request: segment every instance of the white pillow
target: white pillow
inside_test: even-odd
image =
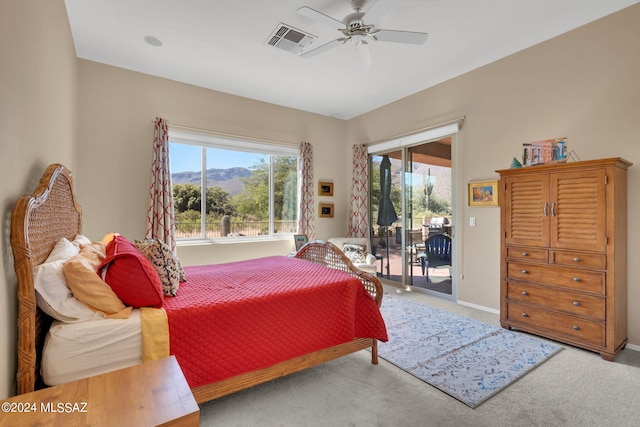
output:
[[[50,262],[62,260],[65,261],[78,254],[80,250],[71,242],[65,238],[61,238],[56,244],[46,259],[45,263]]]
[[[45,262],[34,268],[34,285],[36,292],[36,300],[38,305],[45,313],[58,320],[71,323],[104,317],[76,299],[67,286],[63,271],[63,266],[66,261],[79,253],[78,249],[68,240],[64,238],[57,242],[54,248]]]
[[[78,234],[74,239],[72,243],[74,247],[78,250],[78,253],[80,251],[80,247],[81,245],[90,244],[92,243],[90,239],[88,237]]]

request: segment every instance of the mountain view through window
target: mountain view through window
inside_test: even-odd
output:
[[[174,201],[174,213],[176,221],[176,238],[181,239],[203,239],[230,238],[242,236],[267,236],[283,233],[295,233],[297,228],[298,206],[298,156],[268,152],[268,146],[260,152],[228,149],[202,144],[176,142],[177,138],[173,138],[170,143],[170,163]],[[204,201],[201,188],[206,188]]]

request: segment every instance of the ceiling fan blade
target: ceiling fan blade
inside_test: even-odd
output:
[[[428,37],[428,33],[416,32],[404,31],[388,30],[380,29],[373,34],[375,38],[379,41],[389,42],[404,43],[420,45],[425,43]]]
[[[302,53],[300,56],[305,58],[309,58],[315,56],[332,48],[340,44],[344,44],[348,39],[340,38],[327,43],[318,47],[307,52]]]
[[[376,0],[375,2],[365,14],[362,18],[363,21],[374,24],[378,23],[381,18],[390,10],[397,0]]]
[[[324,24],[332,28],[336,29],[341,30],[345,28],[345,24],[342,22],[320,12],[305,6],[298,8],[297,13],[301,15],[316,21]]]

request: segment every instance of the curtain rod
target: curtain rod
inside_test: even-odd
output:
[[[367,144],[368,146],[386,142],[410,136],[418,133],[445,126],[455,123],[459,123],[460,127],[466,116],[460,116],[460,117],[424,127],[419,129],[404,133],[381,140],[375,142],[371,142]]]
[[[236,139],[252,140],[252,141],[268,143],[276,145],[282,145],[299,146],[299,143],[295,143],[269,139],[259,138],[212,130],[174,123],[167,121],[168,125],[171,125],[179,130],[203,132],[214,135]],[[409,136],[421,132],[455,123],[462,123],[466,116],[461,116],[457,118],[445,121],[422,128],[401,134],[379,141],[367,143],[367,145],[372,145]],[[155,124],[155,120],[150,121]]]
[[[276,145],[287,145],[297,147],[301,146],[299,143],[295,143],[269,139],[253,137],[218,131],[190,126],[174,123],[167,121],[167,125],[178,130],[189,131],[194,132],[205,133],[221,137],[226,137],[234,139],[246,140]],[[155,120],[150,121],[155,124]]]

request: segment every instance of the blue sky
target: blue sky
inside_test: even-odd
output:
[[[249,167],[257,164],[263,155],[253,153],[237,151],[223,150],[210,148],[207,155],[207,169],[214,168],[224,169],[234,167]],[[170,152],[171,172],[174,173],[188,171],[199,171],[201,167],[200,147],[193,145],[173,143],[170,146]]]

